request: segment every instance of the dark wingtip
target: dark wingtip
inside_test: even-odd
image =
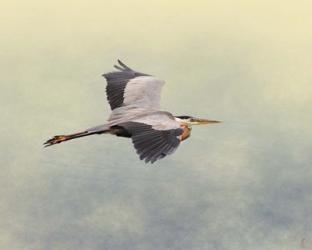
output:
[[[121,67],[122,66],[124,69],[128,70],[131,70],[131,68],[130,68],[119,59],[117,59],[117,61]]]
[[[132,69],[130,68],[119,59],[117,59],[117,63],[118,61],[119,65],[113,65],[114,68],[121,71],[125,71],[130,70],[132,71]],[[103,73],[105,74],[102,74],[102,78],[103,77],[107,79],[107,73]]]
[[[124,71],[125,69],[117,65],[114,65],[114,69],[115,68],[119,70]]]
[[[102,76],[103,77],[107,80],[108,79],[108,75],[109,74],[106,73],[102,74]]]

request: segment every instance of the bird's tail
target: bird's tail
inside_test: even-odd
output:
[[[52,146],[52,145],[62,143],[62,142],[74,139],[91,135],[96,134],[100,134],[109,132],[109,129],[103,125],[101,126],[89,129],[85,131],[67,135],[57,135],[52,138],[48,140],[44,143],[45,147]]]

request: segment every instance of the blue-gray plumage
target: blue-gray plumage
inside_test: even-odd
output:
[[[110,72],[102,75],[107,79],[107,84],[106,88],[107,98],[112,110],[116,108],[120,107],[123,105],[125,88],[128,82],[133,79],[139,76],[149,76],[146,74],[134,71],[125,65],[121,62],[121,66],[114,65],[114,67],[121,71]]]
[[[192,125],[216,123],[219,121],[195,118],[190,116],[174,116],[170,113],[165,111],[160,111],[160,97],[161,89],[164,84],[164,81],[150,75],[133,70],[118,60],[119,65],[113,65],[118,71],[111,72],[103,74],[107,82],[106,91],[108,101],[112,110],[110,115],[106,124],[94,127],[81,132],[68,135],[58,135],[49,140],[44,143],[46,147],[76,138],[97,134],[112,134],[117,136],[131,138],[134,146],[141,159],[152,163],[174,152],[183,140],[189,138]]]

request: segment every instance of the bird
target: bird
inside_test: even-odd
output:
[[[169,112],[160,110],[160,100],[161,90],[165,82],[158,78],[149,74],[142,73],[132,69],[118,59],[118,64],[114,66],[115,70],[101,75],[107,80],[106,91],[107,99],[111,109],[111,113],[105,124],[87,129],[81,132],[65,135],[57,135],[45,142],[43,146],[47,147],[77,138],[98,134],[110,134],[120,137],[131,138],[134,147],[140,159],[148,163],[153,163],[175,152],[181,142],[190,137],[192,126],[197,125],[218,123],[221,121],[197,118],[192,116],[184,115],[175,116]]]

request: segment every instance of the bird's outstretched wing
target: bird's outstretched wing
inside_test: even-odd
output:
[[[137,108],[141,109],[154,110],[158,110],[160,105],[160,98],[161,88],[165,82],[153,76],[143,73],[138,72],[133,70],[127,66],[119,60],[118,61],[119,65],[113,65],[119,71],[110,72],[102,75],[107,79],[106,94],[107,92],[107,98],[112,110],[119,108],[125,107],[133,109]]]
[[[180,143],[179,137],[184,131],[180,128],[175,128],[167,130],[159,130],[155,129],[150,125],[144,123],[132,122],[128,122],[120,125],[128,131],[131,135],[132,141],[137,152],[141,160],[145,160],[146,163],[149,162],[153,163],[158,160],[172,153],[176,150]]]

